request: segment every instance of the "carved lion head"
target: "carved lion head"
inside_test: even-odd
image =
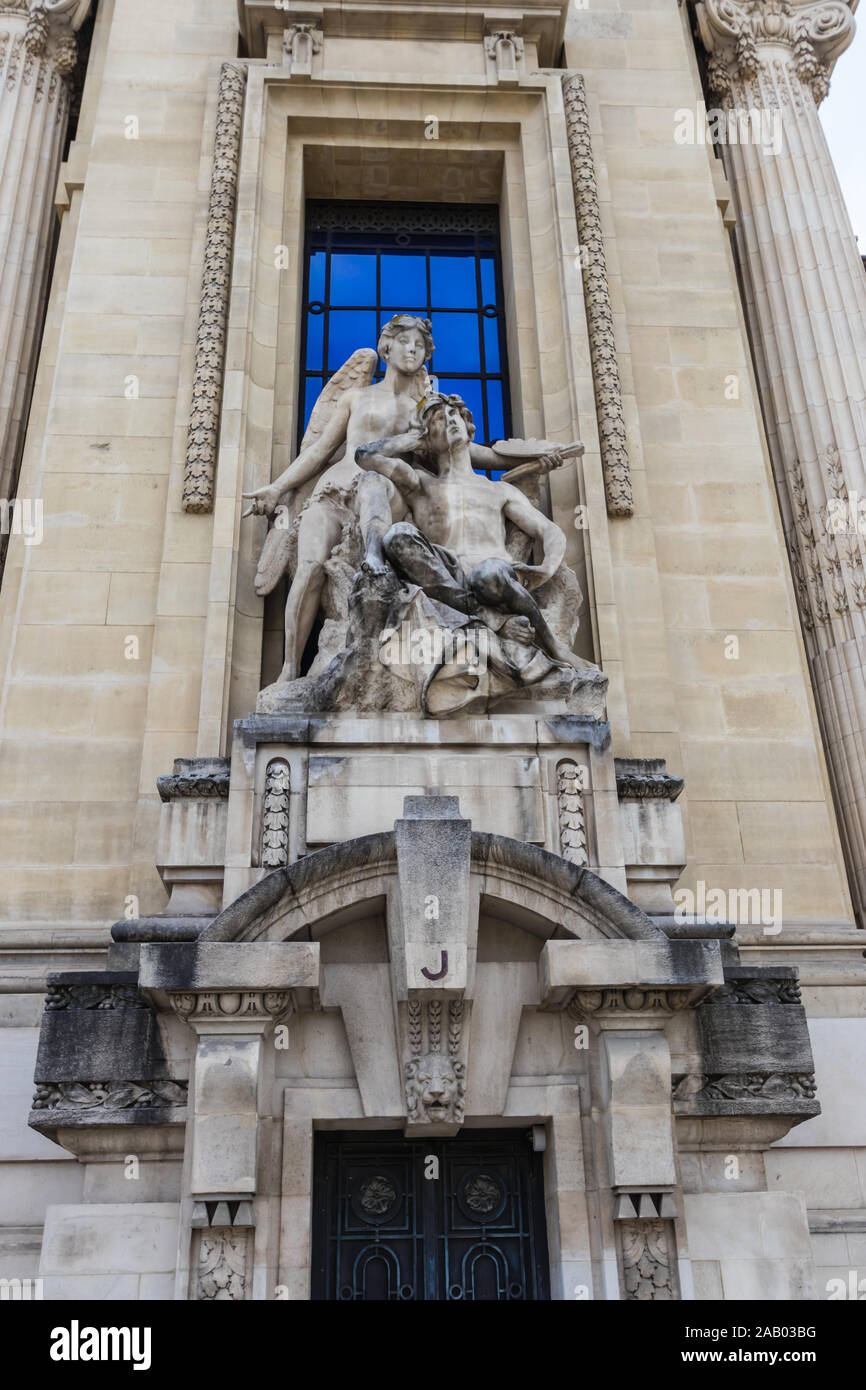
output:
[[[408,1119],[416,1123],[442,1122],[459,1123],[463,1120],[465,1088],[465,1064],[438,1053],[428,1053],[412,1059],[405,1066]]]

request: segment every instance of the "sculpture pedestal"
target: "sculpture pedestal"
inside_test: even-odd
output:
[[[229,903],[261,876],[261,870],[291,863],[314,850],[392,828],[408,795],[454,795],[473,829],[537,845],[572,862],[588,864],[624,893],[626,886],[615,769],[607,723],[562,713],[545,716],[524,714],[436,721],[402,713],[370,718],[349,715],[251,716],[236,723],[229,800],[224,903]]]

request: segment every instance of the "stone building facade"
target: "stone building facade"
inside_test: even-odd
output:
[[[0,1278],[38,1280],[52,1299],[812,1299],[853,1296],[866,1278],[866,1106],[859,1074],[864,1035],[863,538],[858,498],[866,495],[866,281],[816,111],[855,25],[846,0],[527,0],[519,5],[281,0],[0,0],[0,140],[3,146],[0,421],[6,551],[0,602],[0,1013],[4,1030]]]

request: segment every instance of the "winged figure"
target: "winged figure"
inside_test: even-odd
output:
[[[429,321],[398,314],[382,330],[377,349],[359,348],[327,383],[315,405],[297,457],[274,482],[247,495],[253,502],[246,514],[272,514],[306,483],[317,480],[293,527],[276,524],[269,531],[258,567],[256,592],[269,594],[284,573],[291,572],[292,581],[286,608],[284,666],[276,684],[284,684],[298,677],[300,660],[320,605],[328,560],[340,542],[347,522],[359,521],[363,536],[376,518],[389,525],[388,481],[363,474],[354,461],[356,450],[364,444],[406,431],[416,414],[418,403],[430,384],[424,363],[434,351]],[[379,356],[387,364],[383,381],[373,384]]]

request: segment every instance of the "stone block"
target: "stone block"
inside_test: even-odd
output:
[[[397,999],[407,998],[406,992],[464,991],[467,985],[467,955],[470,944],[470,822],[460,816],[457,797],[406,797],[402,816],[395,824],[400,912],[391,919],[393,957],[396,963]]]
[[[461,813],[472,822],[474,828],[536,843],[545,843],[540,765],[537,757],[494,753],[465,757],[434,749],[422,754],[410,749],[393,754],[325,756],[317,753],[310,756],[306,835],[309,845],[324,845],[391,828],[401,815],[404,796],[449,793],[459,796]]]
[[[796,968],[728,966],[725,972],[725,986],[702,1003],[697,1013],[704,1070],[710,1074],[762,1072],[813,1073],[814,1067],[805,1012],[799,1000]]]
[[[314,988],[319,982],[319,944],[315,942],[243,942],[198,941],[169,943],[142,943],[140,962],[140,982],[143,989],[165,991],[200,991],[281,990],[299,987]]]
[[[83,1206],[50,1205],[46,1212],[40,1274],[70,1279],[76,1276],[129,1276],[173,1271],[176,1265],[179,1209],[177,1203],[144,1203],[134,1206],[124,1203]],[[106,1293],[100,1297],[123,1296]]]
[[[138,990],[136,974],[129,972],[71,972],[47,976],[48,994],[41,1027],[35,1074],[36,1082],[133,1081],[165,1078],[169,1074],[155,1013]]]
[[[58,1160],[49,1164],[41,1160],[21,1161],[4,1164],[0,1176],[0,1221],[42,1226],[47,1208],[52,1203],[80,1203],[83,1199],[84,1166],[73,1159],[54,1143],[51,1148]]]
[[[615,1032],[606,1030],[602,1035],[605,1063],[604,1087],[607,1105],[607,1127],[611,1181],[617,1188],[658,1189],[672,1188],[676,1183],[671,1110],[671,1069],[669,1048],[663,1033],[644,1031]]]
[[[578,988],[672,987],[693,991],[697,996],[723,981],[719,942],[713,941],[670,941],[665,938],[657,941],[547,941],[539,958],[539,978],[542,1003],[550,1007],[561,1007]]]
[[[818,1097],[821,1104],[821,1114],[781,1141],[783,1146],[809,1145],[826,1149],[846,1147],[866,1148],[866,1096],[862,1080],[864,1048],[866,1044],[866,1018],[833,1018],[811,1017],[808,1021],[808,1035],[811,1042]]]
[[[776,1301],[782,1302],[812,1300],[817,1297],[814,1267],[811,1260],[739,1260],[734,1259],[720,1261],[723,1295],[725,1301],[740,1300],[757,1302]]]
[[[256,1152],[257,1120],[254,1109],[253,1113],[205,1114],[196,1116],[194,1125],[192,1166],[190,1176],[190,1189],[193,1194],[205,1196],[216,1192],[239,1196],[254,1193],[256,1185]]]

